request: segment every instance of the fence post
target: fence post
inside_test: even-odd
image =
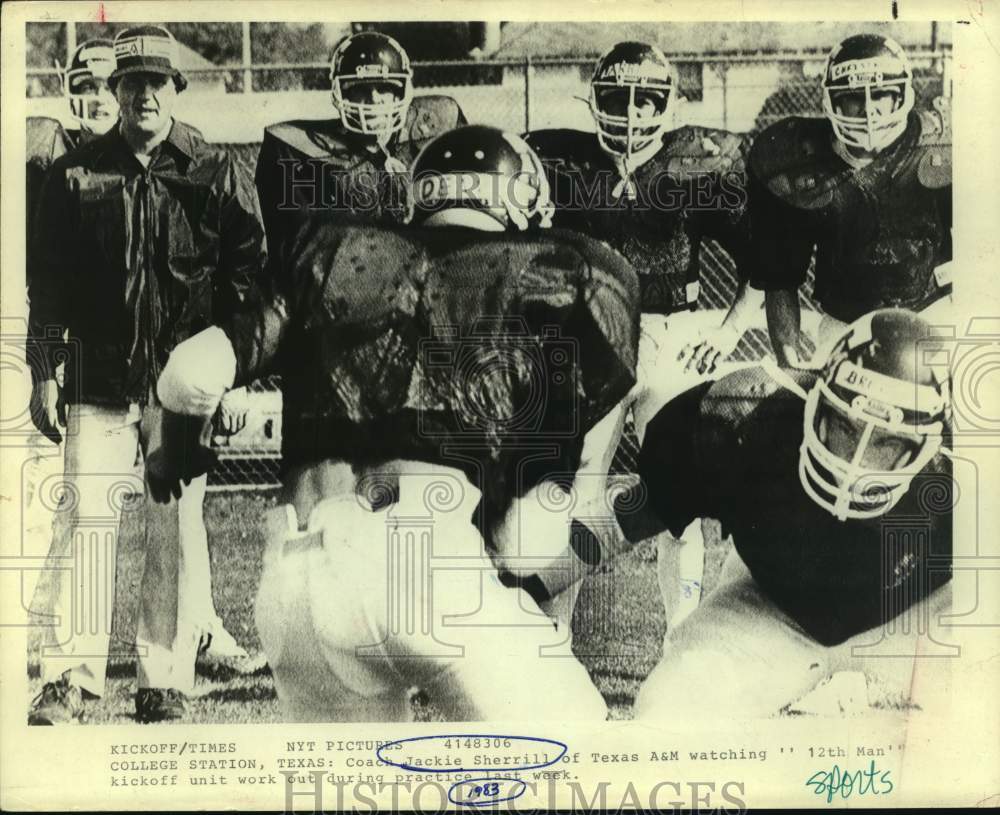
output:
[[[530,55],[525,58],[524,69],[524,91],[525,95],[524,112],[524,127],[522,132],[528,132],[531,128],[531,88],[532,66],[531,57]]]
[[[66,43],[67,51],[64,63],[65,68],[67,71],[77,46],[76,27],[76,22],[66,22]]]
[[[251,67],[252,61],[251,36],[251,25],[249,21],[242,22],[242,50],[243,76],[243,93],[248,93],[252,92],[252,71]]]
[[[722,97],[722,130],[728,130],[728,65],[721,63],[717,63],[720,74]]]

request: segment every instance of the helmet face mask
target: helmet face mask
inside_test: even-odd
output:
[[[544,168],[538,156],[520,137],[487,126],[471,125],[458,128],[441,135],[425,146],[413,164],[410,203],[410,221],[419,223],[437,213],[459,211],[482,213],[495,221],[499,229],[522,231],[535,226],[545,228],[550,226],[554,209]]]
[[[637,166],[650,157],[658,146],[662,134],[675,127],[675,96],[672,70],[665,56],[655,47],[638,43],[619,43],[599,61],[592,80],[589,103],[597,128],[598,139],[604,150]]]
[[[69,103],[71,117],[77,122],[82,130],[100,135],[112,129],[118,117],[118,103],[109,86],[108,79],[116,64],[112,41],[99,40],[84,42],[76,49],[68,67],[61,75],[63,92]]]
[[[801,484],[809,497],[840,520],[877,518],[892,509],[906,493],[913,478],[927,466],[941,448],[947,412],[948,384],[932,376],[915,381],[898,362],[906,352],[885,364],[878,360],[880,339],[872,337],[865,321],[880,314],[901,314],[920,320],[907,312],[888,310],[860,319],[838,343],[806,401],[803,440],[800,450],[799,473]],[[924,351],[909,338],[902,343],[910,342],[913,357]],[[893,333],[887,332],[882,345],[892,345]],[[904,331],[921,324],[902,325]]]
[[[413,97],[412,72],[407,54],[392,38],[373,32],[364,32],[344,39],[333,56],[330,75],[332,87],[332,99],[346,130],[375,137],[382,145],[404,128],[408,111]]]
[[[905,131],[909,114],[914,104],[912,71],[905,53],[893,40],[875,35],[860,35],[847,39],[833,50],[828,59],[823,82],[823,111],[830,121],[837,139],[847,147],[867,153],[877,153],[892,145]]]

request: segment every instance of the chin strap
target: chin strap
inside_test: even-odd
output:
[[[393,173],[407,173],[407,167],[405,163],[391,154],[388,148],[388,137],[384,140],[380,138],[378,141],[378,147],[385,157],[384,168],[386,172]]]
[[[766,356],[761,359],[759,363],[761,367],[775,382],[798,396],[805,401],[808,397],[807,393],[783,368],[778,365],[776,360],[770,356]],[[808,369],[803,366],[798,369]]]
[[[874,160],[875,156],[871,155],[859,157],[852,153],[848,147],[838,138],[834,135],[833,140],[833,147],[834,151],[851,169],[856,170],[861,169],[869,165]]]
[[[622,198],[623,196],[632,201],[637,200],[637,189],[633,178],[634,168],[634,161],[626,157],[615,158],[615,162],[620,178],[612,191],[613,198],[617,200]]]

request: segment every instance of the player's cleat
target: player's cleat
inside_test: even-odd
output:
[[[41,691],[32,702],[28,717],[28,724],[49,726],[82,723],[86,721],[85,708],[82,689],[75,685],[70,684],[64,675],[58,681],[46,683]]]
[[[238,659],[244,659],[249,656],[247,651],[240,645],[229,631],[217,620],[210,630],[204,634],[199,650],[199,654],[208,658],[221,660]]]
[[[220,620],[216,619],[215,624],[203,634],[198,653],[199,663],[206,666],[227,668],[240,674],[252,674],[266,666],[266,657],[262,654],[251,654],[239,644],[233,636],[224,626]]]
[[[140,723],[152,723],[168,721],[176,721],[182,718],[186,712],[185,695],[176,689],[139,688],[135,698],[136,718]]]

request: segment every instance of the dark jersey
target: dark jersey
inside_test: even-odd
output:
[[[78,129],[67,129],[57,120],[45,117],[29,117],[27,121],[26,160],[26,247],[29,252],[29,256],[26,269],[26,278],[29,283],[32,275],[32,264],[30,256],[30,248],[33,243],[32,234],[36,212],[45,175],[54,161],[80,144],[88,134]]]
[[[694,388],[667,404],[649,424],[640,456],[639,466],[654,523],[642,523],[642,515],[621,516],[623,529],[632,540],[665,529],[678,536],[697,517],[717,517],[761,589],[812,637],[824,645],[833,645],[887,621],[950,579],[952,529],[951,506],[952,484],[950,462],[941,455],[916,477],[900,502],[880,519],[840,521],[809,498],[799,482],[798,465],[805,402],[773,381],[764,370],[755,367]],[[809,390],[817,375],[810,372],[793,372],[800,385]]]
[[[405,172],[427,140],[467,122],[456,101],[446,96],[422,96],[415,98],[410,106],[404,128],[387,146],[393,160],[387,168],[387,154],[374,146],[373,138],[346,130],[339,119],[288,121],[269,126],[265,130],[256,168],[256,182],[270,252],[280,252],[280,244],[297,223],[288,213],[300,210],[324,210],[390,222],[402,222],[407,210]]]
[[[896,306],[919,310],[944,293],[934,274],[935,267],[951,259],[951,157],[950,118],[947,106],[939,101],[935,111],[912,112],[903,135],[864,168],[852,169],[834,150],[834,135],[828,119],[793,117],[780,121],[757,136],[750,154],[749,206],[752,241],[751,283],[762,290],[795,289],[804,282],[815,249],[815,298],[827,314],[848,323],[877,308]]]
[[[584,434],[634,386],[638,331],[638,288],[634,273],[619,254],[588,238],[555,230],[529,236],[486,233],[460,228],[392,228],[376,225],[346,226],[341,219],[315,214],[300,219],[300,228],[285,246],[276,300],[256,314],[238,317],[225,326],[238,358],[237,385],[269,373],[282,374],[284,465],[296,466],[332,457],[371,467],[392,459],[413,459],[463,467],[477,486],[489,482],[491,495],[514,496],[546,476],[576,472]]]
[[[715,238],[741,268],[748,243],[744,220],[745,142],[742,137],[725,131],[688,126],[664,134],[662,145],[654,157],[637,169],[632,179],[632,196],[623,185],[614,161],[601,147],[595,133],[564,129],[540,130],[524,136],[545,164],[552,197],[556,205],[554,225],[579,231],[608,242],[631,262],[640,276],[643,311],[664,313],[695,307],[699,285],[699,251],[704,238]]]

